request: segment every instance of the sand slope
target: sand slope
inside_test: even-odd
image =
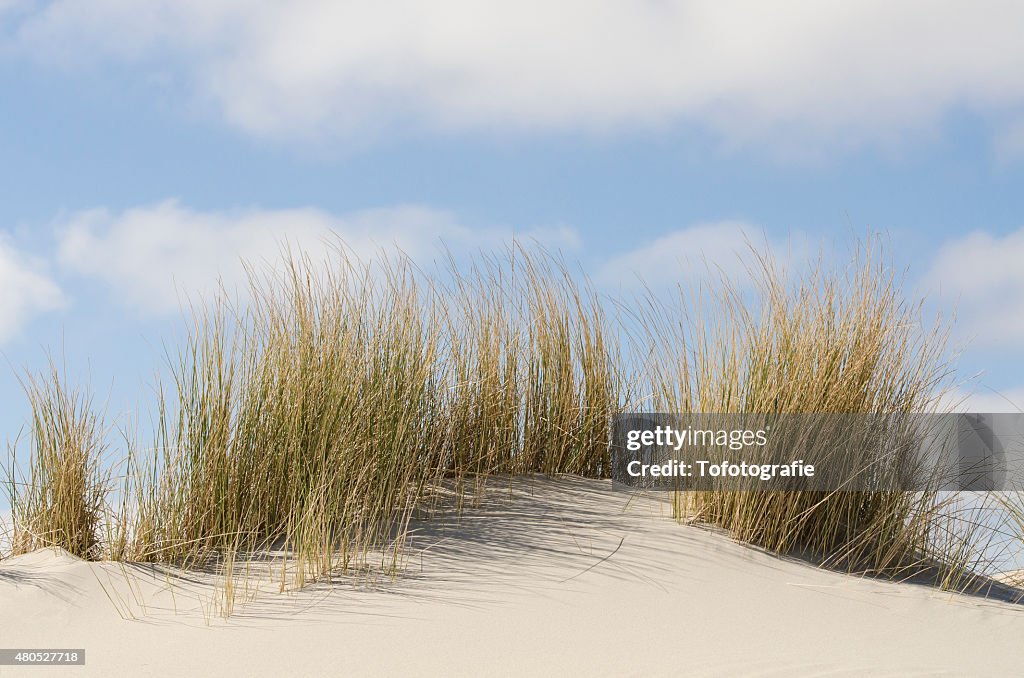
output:
[[[369,586],[314,585],[300,592],[280,594],[267,575],[250,575],[232,616],[220,617],[223,579],[194,575],[182,578],[144,568],[89,564],[51,550],[0,562],[0,647],[86,647],[86,668],[0,668],[0,676],[91,675],[99,676],[252,675],[329,676],[635,675],[1014,676],[1024,672],[1024,607],[944,593],[925,587],[852,578],[770,556],[705,531],[675,524],[657,499],[629,497],[602,482],[567,479],[517,481],[512,488],[493,488],[483,506],[461,517],[432,521],[417,533],[402,578]]]

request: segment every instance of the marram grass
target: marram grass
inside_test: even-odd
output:
[[[69,388],[66,377],[51,360],[50,371],[41,375],[25,374],[21,382],[31,408],[31,417],[28,427],[30,454],[27,473],[19,474],[15,462],[7,469],[6,487],[10,502],[12,523],[11,548],[16,555],[49,546],[60,546],[81,557],[100,558],[106,555],[102,538],[106,524],[107,495],[110,489],[109,478],[101,466],[106,434],[90,393]],[[17,442],[11,445],[12,463],[16,461]]]
[[[412,518],[441,485],[462,489],[496,474],[545,473],[608,477],[611,419],[620,411],[751,413],[909,413],[927,410],[948,380],[943,333],[923,328],[919,306],[906,303],[896,278],[869,247],[854,253],[847,271],[819,264],[794,280],[761,260],[752,292],[726,281],[694,298],[684,289],[670,302],[650,294],[633,305],[602,298],[558,257],[519,246],[431,276],[400,255],[360,264],[339,244],[326,264],[287,250],[276,268],[251,268],[247,303],[235,303],[225,294],[189,314],[187,340],[170,357],[166,379],[159,384],[153,439],[144,443],[127,434],[128,458],[115,492],[103,472],[104,428],[90,398],[68,390],[58,372],[24,382],[32,410],[29,473],[8,472],[17,551],[58,544],[78,556],[195,565],[271,548],[285,552],[294,585],[364,567],[372,557],[394,571]],[[799,553],[845,570],[900,575],[937,567],[941,585],[959,588],[972,572],[979,552],[972,531],[950,530],[944,498],[937,492],[805,493],[719,491],[676,496],[676,516],[724,527],[738,539],[782,553]]]
[[[879,260],[875,250],[857,250],[847,270],[828,270],[820,261],[799,277],[787,279],[766,260],[753,271],[757,294],[753,303],[726,282],[708,302],[716,308],[714,325],[692,328],[693,341],[683,358],[666,345],[656,354],[655,409],[669,412],[867,414],[899,415],[933,411],[950,371],[944,361],[945,335],[939,330],[924,330],[921,307],[905,302],[896,275]],[[781,553],[796,552],[846,570],[911,577],[927,567],[952,587],[969,585],[971,567],[984,551],[983,534],[952,511],[956,499],[938,491],[944,479],[939,468],[921,492],[883,491],[782,492],[765,490],[693,492],[674,498],[676,514],[723,527],[738,539]],[[874,449],[864,449],[858,468],[911,463],[905,459],[876,459]],[[675,316],[678,312],[653,305],[660,312]]]

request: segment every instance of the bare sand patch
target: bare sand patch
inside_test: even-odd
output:
[[[236,567],[233,578],[211,573],[183,573],[156,567],[83,562],[61,551],[45,550],[0,562],[0,646],[25,648],[70,647],[87,649],[86,668],[0,668],[0,676],[30,675],[409,676],[554,675],[895,675],[1018,676],[1024,663],[1024,607],[913,585],[841,575],[743,546],[722,535],[676,523],[661,495],[635,496],[613,489],[608,481],[528,478],[493,482],[481,506],[416,524],[399,578],[367,576],[281,593],[276,560]]]

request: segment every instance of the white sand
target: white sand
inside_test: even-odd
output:
[[[467,512],[461,520],[436,520],[417,536],[403,577],[371,587],[315,585],[297,593],[280,594],[265,576],[249,583],[261,590],[226,620],[217,615],[216,590],[208,578],[170,578],[139,568],[89,564],[51,550],[0,562],[0,647],[86,647],[86,668],[0,668],[0,676],[151,676],[200,675],[346,676],[631,675],[1015,676],[1024,674],[1024,607],[939,592],[932,588],[849,577],[767,555],[702,530],[674,523],[658,500],[630,498],[599,481],[519,481],[514,492],[493,490],[483,508]]]

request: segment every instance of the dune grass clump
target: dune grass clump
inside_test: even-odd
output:
[[[609,447],[611,416],[620,409],[622,378],[605,308],[587,280],[577,281],[562,260],[540,251],[529,251],[521,247],[509,250],[504,258],[485,258],[465,274],[451,268],[452,288],[438,288],[437,304],[444,309],[447,333],[446,354],[451,368],[446,379],[449,395],[443,408],[448,427],[447,441],[452,468],[458,476],[500,473],[565,473],[605,478],[610,472]]]
[[[162,386],[154,456],[137,468],[133,485],[139,514],[131,548],[138,559],[201,563],[218,551],[249,552],[273,546],[285,549],[303,580],[364,563],[369,554],[390,548],[393,565],[412,511],[424,505],[431,490],[448,481],[480,481],[495,473],[570,473],[607,476],[609,425],[619,397],[603,313],[593,292],[573,281],[560,261],[544,254],[510,249],[507,260],[488,259],[466,276],[455,273],[443,287],[400,256],[384,259],[371,266],[350,260],[340,246],[328,265],[288,254],[276,270],[251,270],[249,302],[243,308],[223,297],[195,311],[184,349],[171,360],[171,383]]]
[[[444,314],[444,355],[441,381],[445,385],[441,397],[441,462],[445,469],[459,478],[517,471],[516,464],[523,458],[521,386],[525,367],[523,361],[528,349],[523,336],[519,314],[515,267],[495,258],[485,258],[463,273],[452,262],[448,271],[451,283],[435,290]]]
[[[524,396],[524,448],[523,469],[551,474],[565,473],[595,477],[609,476],[610,472],[609,441],[611,436],[610,418],[621,407],[620,376],[617,372],[617,352],[599,299],[590,288],[581,289],[564,267],[553,269],[549,259],[527,257],[525,263],[526,289],[525,294],[530,311],[527,320],[528,363]]]
[[[950,372],[944,357],[945,334],[923,327],[920,307],[906,304],[896,275],[869,249],[858,250],[847,270],[827,271],[821,263],[794,281],[789,281],[766,259],[753,272],[756,290],[753,298],[728,284],[714,300],[716,321],[693,329],[691,349],[674,362],[670,345],[655,354],[655,406],[665,411],[763,414],[888,415],[888,421],[909,422],[916,413],[931,412]],[[738,539],[781,553],[798,553],[850,571],[897,575],[938,567],[943,578],[964,574],[972,534],[959,530],[964,542],[951,544],[947,495],[941,494],[942,469],[913,468],[917,460],[909,455],[889,455],[893,447],[879,448],[866,438],[864,447],[847,451],[858,456],[855,466],[895,476],[918,472],[923,491],[768,491],[754,487],[742,492],[725,490],[684,493],[676,498],[678,513],[725,528]],[[827,431],[817,445],[842,445],[845,441],[828,439]]]
[[[497,474],[568,474],[609,478],[612,418],[621,412],[908,415],[929,410],[946,377],[943,333],[922,328],[919,307],[906,304],[896,276],[868,248],[857,252],[847,270],[834,271],[822,264],[792,280],[762,259],[749,289],[722,279],[720,287],[667,300],[651,295],[634,307],[604,299],[557,256],[518,246],[432,275],[399,254],[361,263],[339,243],[323,263],[287,250],[275,267],[251,268],[245,304],[225,294],[192,309],[186,341],[170,355],[167,378],[159,384],[152,445],[133,442],[121,487],[122,511],[104,513],[98,460],[103,437],[87,403],[65,392],[55,375],[28,388],[38,444],[18,507],[21,550],[61,537],[72,552],[97,554],[101,544],[112,557],[193,566],[271,549],[284,553],[293,584],[364,568],[372,560],[394,573],[414,512],[429,507],[440,487],[461,494]],[[954,586],[973,567],[973,534],[952,528],[940,492],[793,492],[723,489],[677,495],[676,515],[725,528],[736,538],[781,553],[797,553],[849,571],[895,575],[938,566],[943,585]],[[856,463],[902,474],[913,460],[880,458],[867,446]]]
[[[59,547],[80,558],[97,559],[104,555],[102,538],[113,523],[106,514],[109,478],[101,463],[106,446],[104,424],[89,392],[73,389],[51,361],[50,372],[39,375],[27,374],[21,382],[31,408],[31,417],[28,438],[30,453],[27,474],[20,475],[15,462],[7,470],[5,492],[10,503],[12,520],[11,551],[16,555],[47,547]],[[11,448],[12,459],[16,462],[17,442]]]
[[[172,369],[173,383],[162,398],[154,479],[140,496],[140,529],[136,534],[135,551],[145,558],[188,562],[217,550],[250,551],[280,543],[300,562],[300,572],[327,573],[352,556],[378,547],[399,535],[426,482],[437,473],[435,432],[437,324],[410,268],[402,261],[379,275],[346,261],[336,269],[319,268],[307,260],[290,258],[281,270],[252,274],[252,302],[242,311],[223,298],[201,313]]]

